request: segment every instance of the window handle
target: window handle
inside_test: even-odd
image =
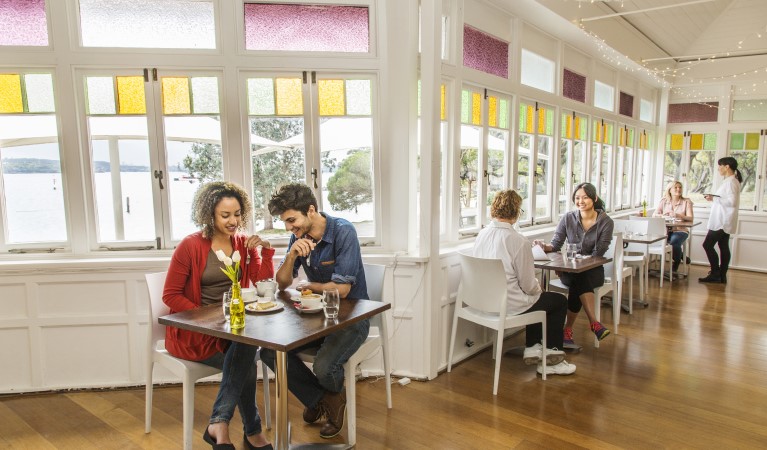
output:
[[[312,168],[311,170],[311,174],[313,179],[313,183],[314,189],[318,189],[317,179],[318,173],[316,168]]]
[[[484,176],[487,180],[487,185],[490,186],[491,184],[489,176],[489,172],[486,170],[484,170]]]
[[[159,185],[160,189],[164,189],[163,181],[163,171],[161,170],[154,170],[154,178],[158,179],[159,181]]]

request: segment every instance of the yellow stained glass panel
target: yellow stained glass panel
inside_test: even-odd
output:
[[[165,115],[181,114],[191,114],[191,105],[189,79],[186,77],[162,77],[162,84],[163,111]]]
[[[478,93],[472,93],[472,124],[477,125],[481,125],[481,95]]]
[[[23,112],[23,101],[21,87],[21,79],[19,74],[0,74],[0,113],[19,113]]]
[[[691,134],[690,145],[690,150],[701,150],[703,147],[703,134]]]
[[[545,108],[539,108],[538,111],[538,134],[545,134],[546,128],[546,112]]]
[[[277,115],[303,115],[303,104],[300,78],[276,78],[275,85],[277,109]]]
[[[566,116],[565,127],[565,137],[569,139],[573,137],[572,132],[573,119],[570,115]]]
[[[444,84],[442,84],[440,88],[440,117],[442,121],[446,120],[446,88]]]
[[[625,128],[621,127],[620,129],[619,127],[619,145],[621,146],[625,146],[626,144],[626,132]]]
[[[341,116],[345,115],[345,105],[344,80],[318,80],[319,111],[321,116]]]
[[[534,109],[532,105],[527,105],[526,114],[526,128],[525,132],[531,134],[535,131],[534,130],[533,126],[534,122],[533,117]]]
[[[146,105],[144,85],[144,78],[140,76],[116,76],[117,90],[118,114],[146,114]]]
[[[759,134],[755,133],[746,133],[746,138],[745,149],[748,150],[758,150],[759,146],[759,142],[760,138]]]
[[[683,142],[684,138],[682,134],[672,134],[671,137],[670,150],[682,150],[683,148]]]
[[[580,117],[576,116],[574,120],[574,135],[576,139],[580,139],[581,137],[581,130]]]
[[[488,115],[489,121],[488,123],[490,127],[498,127],[498,122],[497,118],[498,116],[498,100],[496,97],[490,96],[488,100]]]
[[[646,149],[647,147],[647,135],[644,133],[643,132],[640,136],[640,140],[639,145],[640,149]]]

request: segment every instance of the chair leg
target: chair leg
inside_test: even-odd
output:
[[[660,280],[659,285],[662,289],[663,286],[664,280],[665,258],[665,251],[663,251],[660,256]]]
[[[183,441],[185,450],[193,450],[192,431],[194,416],[194,396],[195,380],[191,379],[188,372],[186,372],[183,379],[182,389],[183,391],[183,416]]]
[[[504,330],[500,328],[497,332],[497,336],[494,345],[494,349],[495,367],[494,371],[493,394],[494,396],[497,395],[499,380],[500,367],[502,347],[503,342]]]
[[[447,372],[450,373],[452,366],[452,359],[457,328],[458,316],[457,309],[454,313],[452,327],[451,336],[449,348]],[[455,307],[456,308],[460,307],[457,304]]]
[[[614,292],[612,304],[613,314],[613,324],[615,331],[615,335],[619,334],[618,330],[619,326],[620,316],[620,312],[622,301],[622,289],[623,281],[622,274],[623,273],[619,274],[620,281],[618,281],[616,286],[617,290]]]
[[[153,372],[154,362],[150,361],[147,366],[146,376],[145,399],[145,433],[151,433],[152,412],[153,390]],[[149,357],[151,358],[151,354]]]
[[[542,380],[546,381],[547,377],[546,373],[547,365],[547,354],[548,350],[547,345],[547,329],[546,320],[541,320],[542,340],[542,355],[541,359],[542,369]]]
[[[596,321],[601,322],[601,289],[597,288],[594,292],[595,297],[594,304],[594,312]],[[598,339],[595,334],[594,343],[595,348],[599,348],[600,344]],[[615,295],[615,292],[612,294]]]
[[[261,370],[262,376],[262,380],[264,403],[264,409],[266,428],[267,430],[271,430],[271,418],[270,395],[270,388],[268,366],[262,361],[260,361]]]
[[[344,366],[344,370],[347,375],[346,380],[346,390],[347,438],[348,447],[354,447],[356,443],[356,381],[354,377],[354,369],[357,367],[355,363],[353,367],[348,360]]]
[[[384,313],[381,318],[381,327],[379,331],[381,340],[386,387],[387,405],[388,410],[392,408],[391,385],[391,379],[390,358],[388,346],[389,344],[389,337],[387,325],[387,318]]]

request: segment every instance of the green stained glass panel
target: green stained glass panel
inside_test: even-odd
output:
[[[344,80],[318,80],[318,91],[319,111],[321,116],[341,116],[345,115]]]
[[[462,90],[461,97],[461,122],[469,124],[469,111],[470,93],[466,90]]]
[[[509,129],[509,112],[508,114],[509,108],[508,102],[505,98],[500,100],[499,117],[499,127],[503,129]]]
[[[629,129],[628,132],[628,139],[626,145],[632,147],[633,147],[634,143],[634,138],[635,136],[634,129]]]
[[[348,115],[372,115],[371,98],[371,84],[370,80],[346,80],[347,112]]]
[[[191,79],[192,91],[192,96],[193,110],[194,114],[219,114],[219,103],[218,80],[216,77],[194,77]]]
[[[89,115],[116,114],[116,106],[114,85],[114,81],[112,77],[87,77],[86,82],[88,113]]]
[[[606,124],[605,126],[605,130],[604,143],[607,144],[612,144],[613,142],[613,125],[611,124]]]
[[[272,78],[252,78],[248,80],[248,106],[250,115],[275,115],[274,89],[274,83]]]
[[[704,138],[703,149],[706,150],[716,150],[717,146],[717,134],[715,133],[706,133],[705,135],[704,133]]]
[[[303,115],[303,104],[301,88],[302,82],[300,78],[278,78],[275,80],[276,92],[276,96],[277,114],[282,116],[287,115]]]
[[[547,109],[546,108],[545,119],[546,123],[545,130],[545,134],[549,136],[553,136],[553,125],[554,121],[553,110]]]
[[[21,86],[21,79],[19,74],[0,74],[0,113],[19,113],[24,112],[23,105],[23,100]]]
[[[24,76],[25,84],[25,89],[27,97],[27,110],[32,113],[44,113],[55,112],[55,106],[53,90],[52,78],[51,74],[27,74]]]
[[[744,133],[731,133],[730,138],[730,142],[729,149],[734,150],[742,150],[744,147]]]
[[[760,138],[759,134],[755,133],[747,133],[746,136],[745,150],[758,150],[759,148],[759,142]]]

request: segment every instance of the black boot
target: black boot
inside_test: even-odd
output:
[[[721,283],[726,284],[727,282],[726,276],[728,269],[726,268],[722,268],[720,271],[720,281]]]
[[[721,283],[722,282],[720,272],[719,270],[713,271],[715,270],[711,270],[706,277],[699,278],[699,282],[717,283]]]
[[[678,267],[679,269],[680,263],[682,261],[674,261],[672,265],[672,272],[674,273],[678,272]]]

